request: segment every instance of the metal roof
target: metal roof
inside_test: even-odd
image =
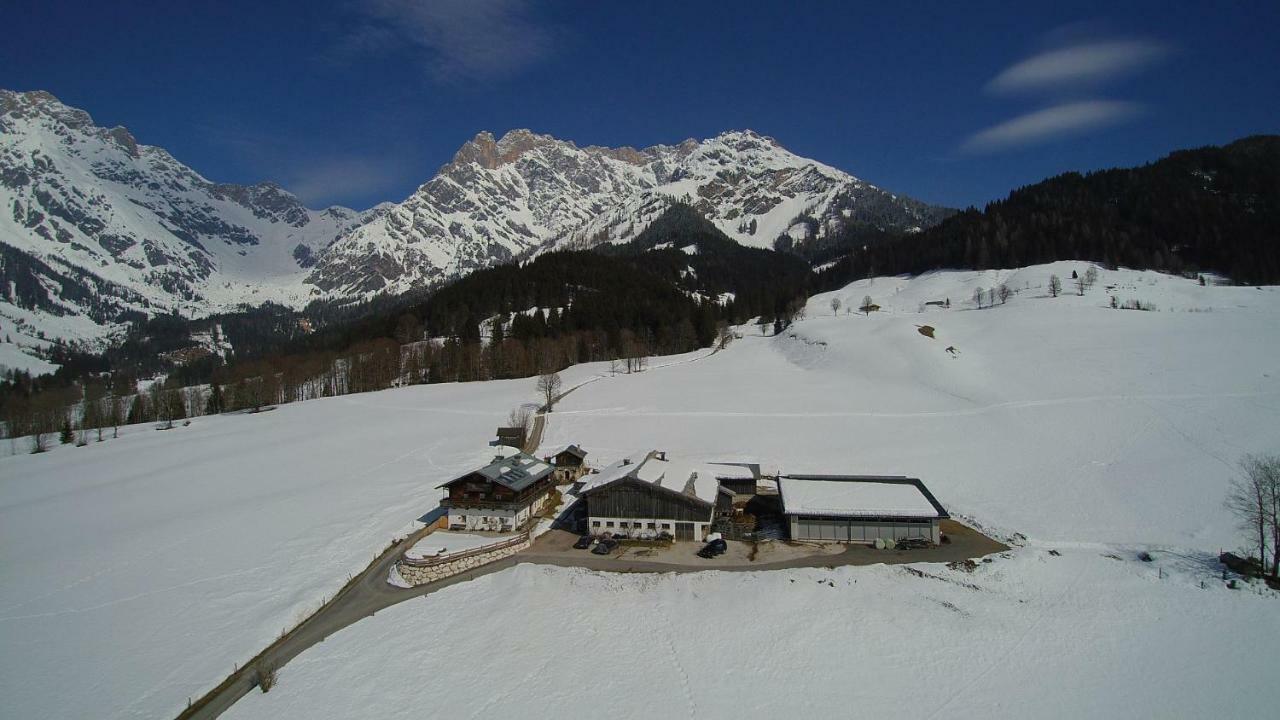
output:
[[[497,456],[488,464],[440,486],[445,487],[474,475],[479,475],[492,482],[505,486],[516,492],[524,490],[552,473],[553,469],[550,465],[527,454],[518,452],[504,456]]]
[[[783,475],[778,478],[784,514],[824,515],[835,516],[917,517],[925,515],[944,519],[950,516],[920,479],[902,476],[838,475]],[[866,486],[882,485],[888,491],[894,486],[901,488],[910,487],[919,493],[914,500],[910,494],[877,491],[863,492],[852,490],[859,484]],[[802,485],[788,485],[793,489],[789,496],[785,481],[809,481]],[[838,484],[850,484],[850,491],[841,491]]]

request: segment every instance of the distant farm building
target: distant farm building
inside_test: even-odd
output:
[[[703,540],[709,532],[716,513],[730,511],[734,493],[720,487],[716,465],[670,461],[663,452],[649,451],[627,457],[586,478],[580,495],[585,503],[588,531],[593,534],[609,533],[638,538],[650,538],[665,534],[680,540]]]
[[[907,538],[924,538],[935,544],[941,541],[939,521],[950,516],[919,479],[895,476],[782,475],[778,482],[783,514],[789,527],[791,539],[860,543],[873,543],[877,540],[899,540]]]
[[[586,470],[585,460],[588,453],[575,445],[569,445],[552,452],[545,457],[546,462],[550,463],[554,466],[558,484],[576,481]]]
[[[448,509],[448,527],[455,530],[514,531],[525,525],[544,508],[555,484],[554,470],[551,465],[521,452],[499,454],[488,464],[440,486],[448,491],[448,496],[440,505]]]
[[[496,435],[496,439],[489,444],[492,446],[505,446],[519,449],[524,447],[527,436],[527,432],[525,427],[498,427]]]

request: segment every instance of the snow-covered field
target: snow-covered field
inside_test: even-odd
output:
[[[1203,590],[1183,576],[1161,579],[1149,564],[1105,558],[1095,549],[1063,549],[1061,556],[1027,548],[968,573],[931,565],[740,573],[628,575],[525,565],[394,606],[314,647],[281,672],[279,685],[268,694],[247,695],[225,716],[231,718],[377,718],[391,720],[427,717],[798,718],[827,717],[990,718],[1171,718],[1266,717],[1280,693],[1274,682],[1274,644],[1280,634],[1275,598],[1217,588]]]
[[[332,718],[502,714],[547,718],[603,709],[615,716],[739,717],[895,712],[909,716],[1184,717],[1263,715],[1280,700],[1273,676],[1280,618],[1271,593],[1223,588],[1212,556],[1239,543],[1221,499],[1241,453],[1280,450],[1280,289],[1211,287],[1151,273],[1106,272],[1085,296],[1044,297],[1048,276],[1086,267],[1063,263],[1007,272],[957,272],[860,282],[836,293],[848,308],[869,295],[885,309],[868,317],[830,311],[830,295],[813,298],[806,317],[781,338],[743,337],[721,353],[656,359],[645,373],[599,378],[566,397],[550,418],[543,446],[579,442],[600,465],[644,445],[705,462],[754,459],[791,472],[917,474],[948,509],[1003,534],[1024,533],[1029,543],[969,573],[934,565],[631,577],[527,565],[455,586],[380,613],[330,638],[282,669],[277,689],[242,699],[230,716]],[[482,444],[513,404],[532,398],[532,380],[406,389],[305,403],[257,416],[209,418],[163,433],[135,427],[118,441],[0,461],[0,693],[14,716],[169,716],[338,586],[438,497],[434,485],[486,455]],[[1002,282],[1019,291],[1005,306],[973,311],[972,289]],[[1156,304],[1158,312],[1108,310],[1108,285],[1120,299]],[[565,372],[566,388],[596,375],[599,365]],[[952,309],[917,312],[922,302],[950,297]]]
[[[169,717],[314,608],[438,502],[439,484],[493,457],[486,443],[514,405],[536,399],[532,380],[491,383],[425,386],[287,405],[266,413],[196,418],[190,426],[160,432],[143,425],[123,428],[120,438],[82,447],[60,446],[47,454],[0,457],[0,676],[0,717]]]

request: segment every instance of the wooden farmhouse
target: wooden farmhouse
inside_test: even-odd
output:
[[[941,542],[940,521],[950,516],[919,479],[895,476],[782,475],[778,481],[782,510],[793,540],[814,540],[853,543],[873,543],[877,540],[899,540],[907,538],[924,538],[935,544]]]
[[[448,511],[448,527],[453,530],[514,531],[527,524],[539,512],[543,510],[555,484],[555,476],[551,465],[521,452],[498,454],[489,464],[440,486],[448,490],[448,497],[440,502]]]
[[[545,456],[544,460],[554,466],[558,484],[563,484],[575,481],[583,475],[587,469],[585,463],[587,452],[576,445],[568,445]]]
[[[609,533],[636,538],[650,538],[665,534],[680,540],[704,540],[717,513],[731,510],[733,492],[720,487],[715,466],[669,461],[665,453],[650,451],[624,458],[598,473],[586,477],[580,496],[586,504],[588,529],[591,534]]]

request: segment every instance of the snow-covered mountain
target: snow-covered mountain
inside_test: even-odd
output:
[[[361,213],[338,206],[318,211],[305,208],[296,197],[271,182],[247,186],[213,183],[157,147],[139,144],[125,127],[101,128],[83,111],[66,106],[48,93],[0,91],[0,275],[5,282],[0,294],[5,333],[37,339],[94,340],[115,322],[133,315],[177,311],[192,316],[243,303],[260,304],[268,300],[298,306],[312,297],[312,290],[300,281],[316,256],[336,238],[380,213],[381,208]]]
[[[543,249],[588,247],[604,242],[630,240],[676,201],[689,202],[732,238],[745,245],[770,248],[782,234],[797,240],[823,236],[843,222],[859,221],[896,229],[927,227],[939,221],[948,211],[889,193],[834,168],[790,153],[774,140],[749,131],[726,132],[712,139],[644,148],[577,147],[574,143],[524,130],[512,130],[499,139],[484,131],[463,146],[440,172],[405,201],[337,241],[321,259],[308,281],[327,291],[357,294],[379,291],[399,292]]]
[[[734,239],[749,246],[770,247],[781,236],[821,237],[842,222],[861,221],[901,229],[932,225],[947,211],[885,192],[832,167],[794,155],[771,139],[749,131],[728,132],[711,139],[643,149],[588,147],[516,129],[497,139],[485,131],[461,147],[451,162],[404,201],[359,212],[345,208],[307,209],[296,197],[271,182],[245,186],[211,182],[158,147],[141,144],[123,127],[97,127],[86,112],[65,105],[48,93],[0,91],[0,335],[32,348],[53,340],[100,341],[123,321],[141,314],[176,312],[192,317],[269,301],[299,308],[314,299],[357,299],[420,288],[538,251],[629,240],[677,199],[690,203]]]

